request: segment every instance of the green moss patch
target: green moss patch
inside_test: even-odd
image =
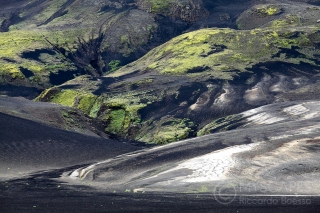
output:
[[[145,134],[141,134],[135,139],[142,141],[150,143],[161,144],[165,144],[181,140],[188,138],[194,127],[194,123],[187,119],[167,118],[163,118],[162,121],[156,122],[157,123],[150,122],[150,123],[147,128],[152,128]]]
[[[114,97],[108,98],[104,100],[104,104],[109,108],[105,113],[105,117],[102,119],[108,121],[108,126],[106,129],[107,132],[120,135],[125,136],[130,126],[141,122],[140,113],[139,115],[139,110],[145,107],[147,105],[140,102],[140,98],[132,96],[131,97],[127,95],[128,97],[122,95]]]
[[[297,26],[301,26],[302,24],[301,20],[298,16],[289,14],[284,17],[280,19],[276,20],[271,23],[271,27],[277,28],[290,27]]]
[[[118,110],[110,110],[110,111],[105,118],[109,121],[109,125],[108,126],[105,130],[110,133],[117,134],[121,133],[122,129],[123,131],[124,122],[126,117],[125,110],[121,109],[116,109]]]
[[[266,16],[273,16],[281,13],[282,12],[280,6],[276,5],[262,5],[264,6],[259,6],[255,8],[255,12],[256,12],[261,15]]]
[[[36,99],[36,101],[48,101],[66,106],[71,107],[75,107],[79,109],[85,113],[85,114],[90,115],[93,117],[96,117],[99,110],[102,104],[102,100],[96,96],[90,93],[86,93],[81,91],[68,89],[62,89],[55,87],[46,90],[39,95]]]
[[[139,112],[140,109],[144,108],[148,104],[141,103],[140,96],[136,96],[132,94],[120,95],[112,97],[98,96],[92,94],[79,89],[75,90],[67,89],[60,89],[59,87],[55,87],[50,89],[45,90],[36,100],[39,101],[47,101],[79,109],[89,116],[95,118],[102,120],[108,126],[104,129],[108,133],[117,134],[121,136],[125,137],[131,125],[137,124],[141,122],[141,118]],[[143,97],[147,96],[139,94]],[[79,77],[78,80],[83,78]]]
[[[35,76],[31,80],[35,80],[34,83],[39,84],[48,83],[48,77],[51,71],[54,73],[60,70],[76,70],[76,67],[70,62],[65,60],[65,58],[57,53],[53,55],[45,54],[40,55],[40,59],[32,59],[23,57],[23,53],[41,49],[49,49],[53,48],[45,41],[44,37],[50,38],[52,40],[57,41],[62,43],[71,42],[67,36],[63,40],[58,38],[63,37],[66,34],[55,33],[51,33],[47,31],[38,31],[34,30],[26,31],[20,30],[18,31],[13,31],[0,33],[0,73],[3,75],[10,75],[14,78],[25,78],[25,76],[21,73],[20,68],[26,69],[32,72]]]
[[[90,115],[91,109],[93,108],[93,104],[94,105],[97,98],[95,95],[89,94],[85,94],[81,96],[80,95],[80,99],[78,104],[77,107],[78,108],[84,112],[86,114]]]
[[[78,93],[76,91],[72,90],[64,90],[62,91],[56,95],[52,97],[51,98],[51,102],[60,104],[66,106],[73,107],[75,103],[76,99],[78,95]]]
[[[170,4],[171,3],[174,1],[170,0],[147,0],[147,1],[151,6],[151,11],[155,13],[164,13],[166,14],[168,12]]]

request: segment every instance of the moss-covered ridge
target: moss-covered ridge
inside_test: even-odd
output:
[[[4,32],[0,33],[0,75],[2,80],[4,80],[11,76],[12,80],[19,79],[24,80],[36,86],[43,85],[47,87],[51,85],[49,77],[51,73],[56,73],[60,70],[69,71],[76,71],[77,69],[72,62],[67,60],[64,56],[54,51],[50,45],[46,41],[43,37],[58,41],[58,45],[64,43],[76,44],[76,37],[72,37],[72,35],[76,34],[78,30],[76,30],[52,33],[50,31],[24,30],[16,31]]]
[[[318,51],[315,47],[320,41],[319,27],[312,26],[308,27],[276,29],[266,28],[250,30],[216,29],[218,28],[200,30],[184,34],[175,38],[151,51],[145,56],[137,61],[119,70],[110,76],[119,76],[139,70],[141,71],[152,70],[162,74],[178,75],[185,74],[194,75],[199,72],[209,74],[218,79],[231,79],[240,72],[246,72],[256,64],[265,62],[278,61],[298,64],[302,62],[309,64],[316,65]],[[284,49],[289,51],[296,48],[297,56],[293,57],[287,57],[283,51]]]
[[[65,106],[74,107],[81,110],[87,115],[93,118],[97,118],[102,121],[105,125],[105,130],[107,133],[116,135],[124,137],[127,135],[129,127],[133,125],[137,124],[141,122],[140,114],[137,112],[148,104],[141,103],[139,96],[135,97],[134,94],[108,96],[106,95],[96,95],[91,92],[87,90],[81,89],[63,89],[58,87],[54,87],[44,91],[41,95],[36,98],[37,101],[41,101],[57,103]]]
[[[138,10],[133,6],[115,2],[106,1],[96,4],[92,2],[77,0],[69,0],[39,1],[33,0],[28,2],[23,0],[20,5],[14,8],[10,6],[10,13],[7,7],[0,8],[0,83],[18,85],[25,85],[46,88],[66,82],[74,77],[96,69],[102,72],[113,71],[115,68],[112,62],[118,62],[119,66],[130,62],[145,53],[145,49],[152,48],[150,43],[158,27],[153,16],[149,13]],[[100,52],[97,57],[93,52]]]

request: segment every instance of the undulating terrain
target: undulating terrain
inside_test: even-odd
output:
[[[96,0],[0,0],[0,170],[1,190],[0,198],[10,212],[16,195],[25,193],[32,198],[34,189],[24,188],[24,184],[39,185],[45,190],[45,183],[49,182],[48,191],[56,184],[67,193],[80,193],[83,198],[86,193],[101,193],[150,194],[214,195],[218,203],[231,203],[236,195],[257,195],[261,196],[300,195],[317,197],[320,193],[319,175],[320,129],[320,1],[312,0]],[[34,207],[25,205],[22,210],[31,211]]]

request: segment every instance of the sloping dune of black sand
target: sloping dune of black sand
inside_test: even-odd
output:
[[[23,119],[0,113],[0,179],[16,178],[31,173],[56,168],[60,168],[88,163],[110,158],[121,154],[137,150],[142,148],[128,143],[119,142],[114,140],[88,136],[55,128],[29,120]]]
[[[267,155],[270,159],[262,158],[260,170],[257,181],[261,184],[267,181],[275,186],[277,179],[272,182],[264,176],[264,170],[270,175],[273,167],[263,166],[263,162],[287,166],[279,160],[286,159],[291,156],[295,157],[297,164],[291,165],[304,165],[309,168],[306,160],[298,158],[307,155],[301,151],[309,149],[309,159],[315,159],[311,163],[318,162],[319,123],[320,115],[317,101],[312,102],[294,102],[286,104],[271,105],[246,112],[242,115],[251,126],[233,131],[213,134],[167,145],[153,149],[141,150],[146,147],[128,142],[123,142],[62,130],[43,123],[0,113],[0,213],[33,212],[166,212],[244,212],[248,213],[259,212],[319,212],[319,197],[316,193],[299,195],[300,187],[295,187],[297,193],[287,194],[256,194],[242,193],[234,186],[234,194],[222,194],[214,188],[208,191],[192,193],[186,192],[182,193],[175,189],[183,188],[186,184],[177,182],[173,185],[174,176],[160,176],[157,182],[165,184],[160,187],[156,183],[148,184],[148,179],[139,181],[140,185],[134,183],[140,180],[131,178],[129,183],[121,181],[139,174],[139,168],[153,170],[158,169],[158,173],[145,173],[153,176],[164,170],[157,168],[162,164],[166,170],[176,162],[185,161],[228,146],[232,147],[243,143],[246,146],[266,139],[268,143],[255,147],[259,156]],[[95,165],[87,178],[76,179],[72,185],[73,179],[63,176],[68,173],[114,157],[112,167],[106,162],[100,164],[101,172]],[[313,188],[317,192],[318,178],[318,170],[311,172],[303,168],[297,171],[298,180],[306,181],[307,188]],[[254,169],[254,152],[243,153],[233,157],[239,161],[238,168]],[[288,177],[289,172],[276,172],[275,178]],[[104,190],[108,184],[118,185],[115,190]],[[240,178],[242,172],[230,179],[235,183]],[[220,185],[214,182],[211,186],[230,186],[227,181],[223,179],[225,185]],[[134,191],[135,186],[144,187],[143,191]],[[270,118],[267,123],[274,121],[273,125],[264,124],[265,118]],[[109,174],[113,179],[103,180],[105,174]],[[121,155],[136,150],[136,154]],[[268,144],[275,144],[269,152]],[[281,147],[287,149],[283,154]],[[272,157],[278,157],[277,163]],[[316,163],[311,169],[318,167]],[[294,116],[298,111],[300,116]],[[23,109],[16,113],[23,113]],[[203,165],[210,162],[203,161]],[[292,155],[297,152],[301,154]]]
[[[68,184],[59,178],[65,171],[72,171],[84,165],[114,157],[126,153],[143,149],[130,143],[125,143],[112,140],[89,136],[54,128],[44,124],[0,113],[0,177],[6,180],[0,181],[0,212],[76,212],[220,212],[244,212],[248,213],[259,212],[317,212],[320,202],[318,196],[303,196],[297,197],[293,195],[289,197],[277,196],[267,196],[259,195],[252,197],[244,197],[235,193],[231,203],[225,204],[216,198],[216,194],[212,192],[195,194],[183,193],[167,193],[163,191],[141,193],[129,192],[123,190],[109,191],[93,188],[89,185]],[[307,204],[301,205],[293,204],[291,200],[309,200]],[[267,203],[267,199],[271,199],[277,203]],[[128,175],[124,171],[123,176]]]

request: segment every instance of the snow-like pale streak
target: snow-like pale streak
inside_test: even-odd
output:
[[[238,153],[251,150],[255,147],[260,145],[261,142],[255,143],[230,147],[220,150],[198,157],[190,159],[181,163],[177,166],[169,170],[156,175],[157,176],[171,172],[174,172],[181,169],[188,169],[192,170],[192,174],[186,176],[181,179],[179,178],[181,182],[203,182],[217,180],[221,180],[227,178],[226,174],[228,173],[229,169],[235,165],[236,161],[234,160],[232,155]]]

